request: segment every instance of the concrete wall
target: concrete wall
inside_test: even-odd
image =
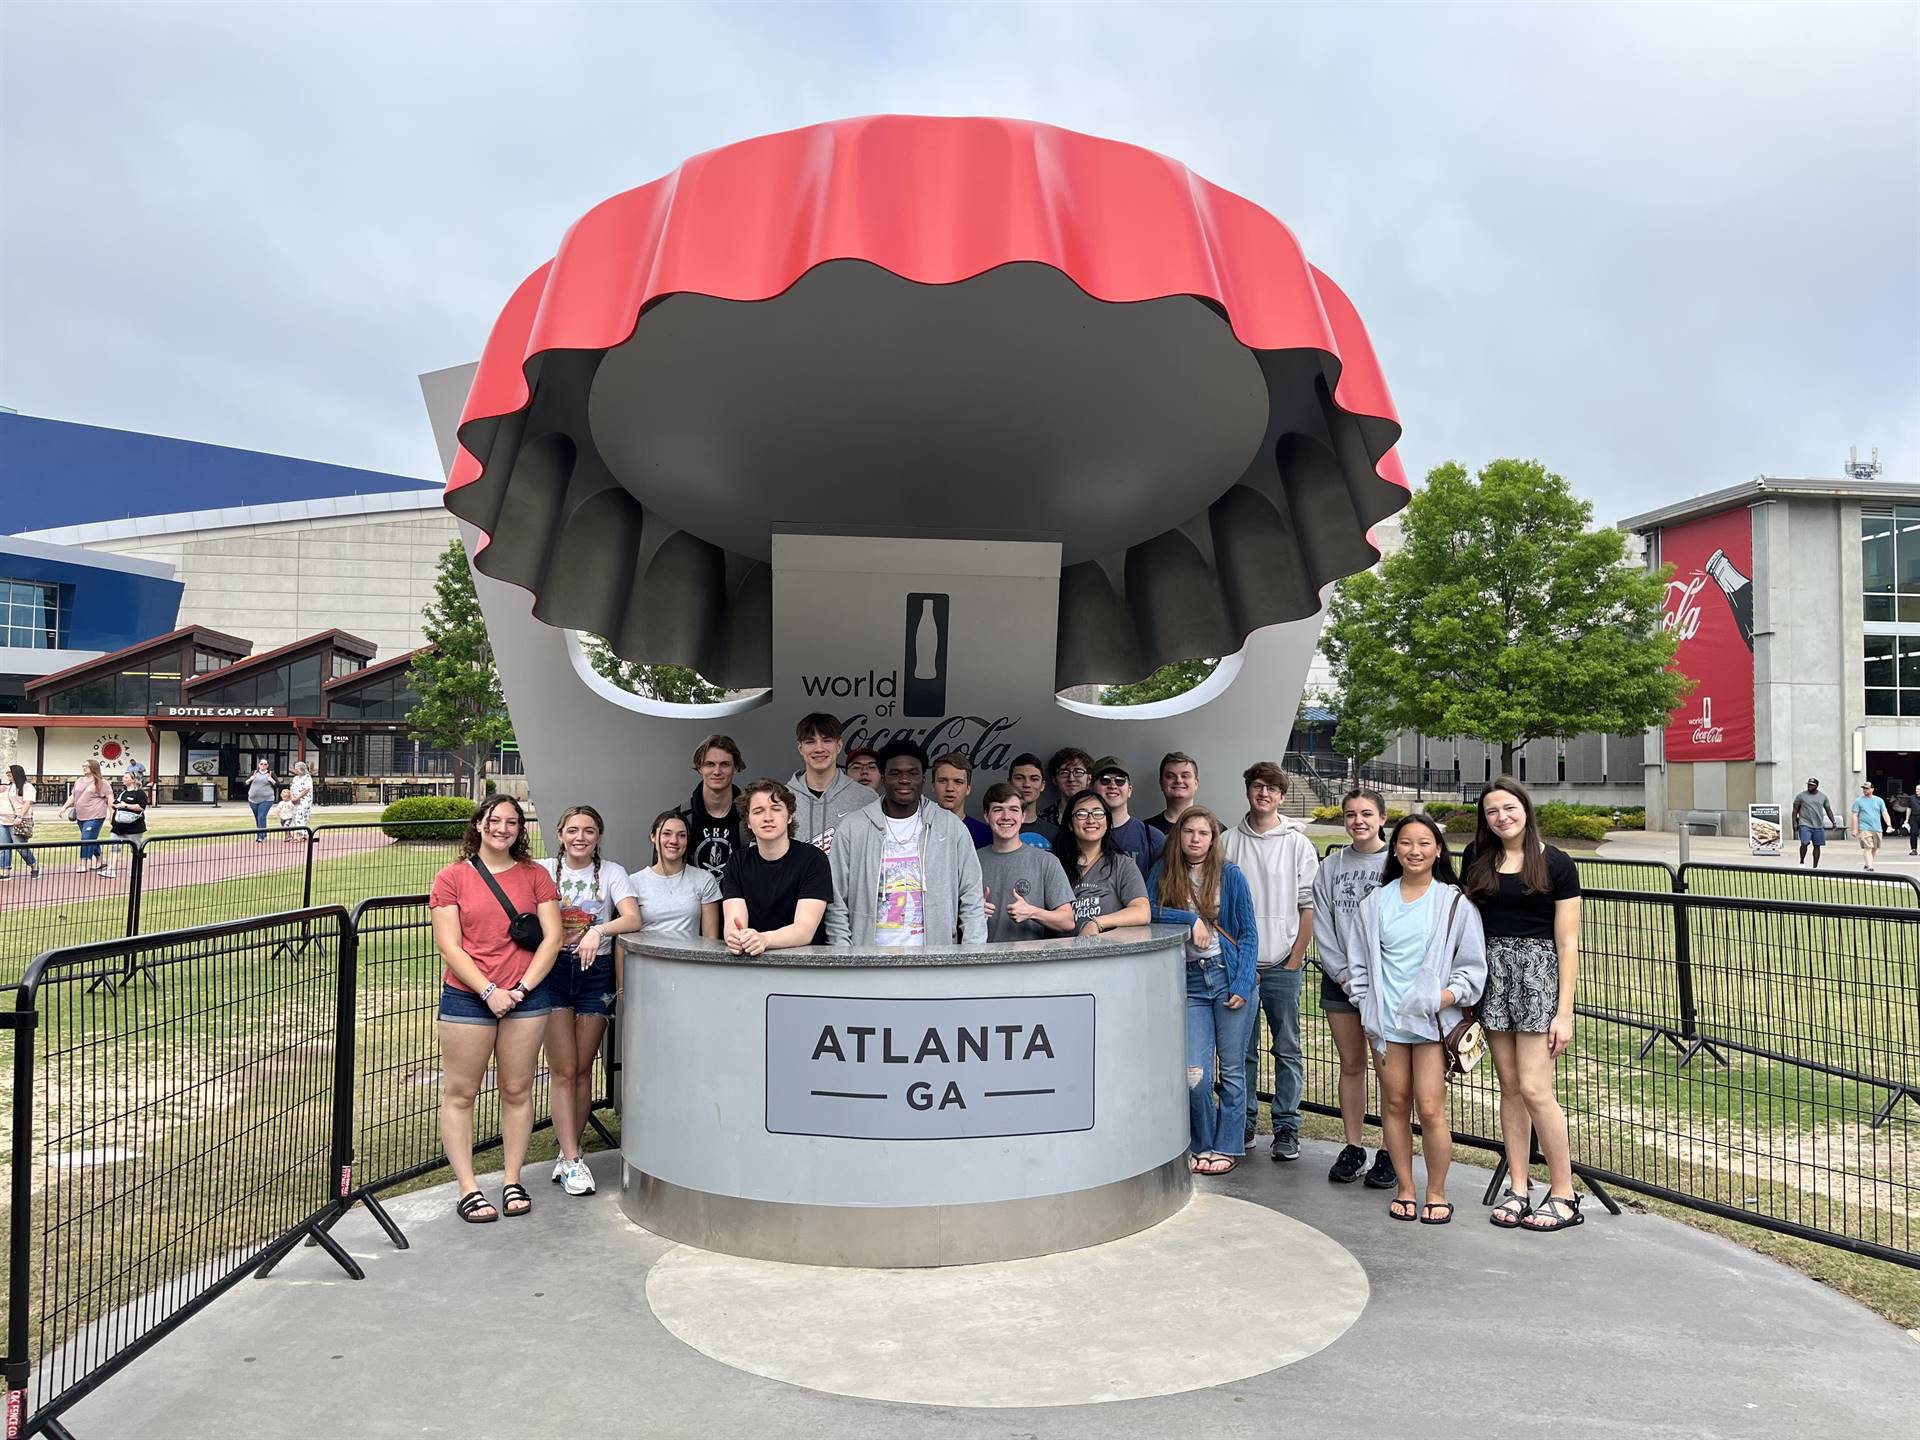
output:
[[[436,508],[253,524],[170,533],[146,538],[90,541],[86,548],[167,562],[185,586],[177,623],[204,625],[254,640],[256,653],[329,628],[339,628],[375,643],[383,659],[421,645],[420,611],[432,595],[437,557],[457,534],[453,517]]]

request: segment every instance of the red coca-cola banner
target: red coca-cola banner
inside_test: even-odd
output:
[[[1755,756],[1754,707],[1752,520],[1749,510],[1741,508],[1661,529],[1660,559],[1674,568],[1667,586],[1663,627],[1681,636],[1675,666],[1697,684],[1670,716],[1665,733],[1665,754],[1668,762],[1751,760]]]

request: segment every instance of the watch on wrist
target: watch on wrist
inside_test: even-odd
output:
[[[518,982],[510,989],[509,993],[515,996],[517,999],[524,1000],[528,994],[528,990],[524,982]]]

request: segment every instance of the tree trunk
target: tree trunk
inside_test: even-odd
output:
[[[1500,749],[1501,758],[1499,770],[1500,775],[1517,777],[1516,766],[1516,756],[1519,747],[1515,743],[1507,742],[1502,742]]]

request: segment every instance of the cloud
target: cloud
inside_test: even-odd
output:
[[[585,208],[730,140],[840,116],[893,110],[1023,115],[1167,152],[1281,217],[1362,309],[1401,407],[1407,468],[1537,454],[1613,518],[1757,474],[1834,474],[1848,444],[1879,445],[1891,478],[1920,481],[1920,12],[1904,6],[1645,6],[649,5],[323,6],[16,4],[0,52],[0,402],[31,412],[428,476],[436,465],[412,376],[476,356],[501,302]]]

